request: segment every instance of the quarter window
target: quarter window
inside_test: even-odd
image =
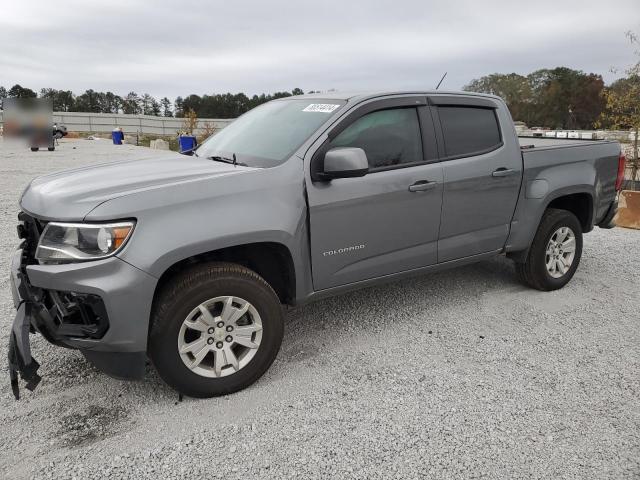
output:
[[[422,143],[417,110],[413,108],[398,108],[376,111],[362,116],[343,131],[330,143],[329,148],[344,147],[353,147],[362,148],[366,153],[370,168],[382,168],[414,162],[423,161]]]
[[[446,156],[470,155],[476,153],[493,149],[501,145],[501,138],[497,119],[494,109],[486,108],[450,106],[438,107],[439,116],[445,143]]]

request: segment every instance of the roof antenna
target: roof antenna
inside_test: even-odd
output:
[[[435,90],[439,90],[438,89],[442,83],[446,76],[448,72],[445,72],[444,74],[437,85],[435,89]]]

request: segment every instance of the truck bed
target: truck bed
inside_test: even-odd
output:
[[[584,222],[584,231],[589,231],[593,225],[599,224],[607,215],[616,196],[615,186],[619,161],[620,145],[617,141],[600,140],[563,139],[519,137],[524,168],[523,181],[525,196],[518,205],[522,212],[517,211],[515,218],[522,224],[528,225],[530,229],[524,234],[524,238],[530,238],[536,233],[532,225],[537,225],[542,212],[534,210],[541,207],[537,199],[548,198],[550,192],[560,192],[564,195],[579,191],[588,195],[593,213]],[[534,212],[533,218],[527,217]]]

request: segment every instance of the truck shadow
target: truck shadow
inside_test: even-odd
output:
[[[426,309],[433,313],[459,303],[462,295],[471,301],[502,292],[515,292],[528,290],[516,278],[512,262],[502,256],[497,258],[445,271],[417,276],[351,292],[291,309],[287,316],[285,337],[279,359],[288,363],[305,361],[319,354],[323,349],[323,340],[336,340],[340,333],[357,329],[359,335],[375,334],[382,328],[381,321],[392,315],[396,325],[401,326],[404,319],[408,325]],[[425,334],[429,331],[425,324]]]
[[[417,276],[355,291],[290,309],[286,316],[285,336],[279,356],[270,371],[258,383],[268,388],[263,382],[276,382],[288,376],[302,364],[315,362],[318,356],[327,351],[327,345],[349,335],[367,336],[378,333],[384,325],[382,321],[391,315],[397,327],[413,325],[417,316],[425,309],[436,312],[460,302],[460,297],[479,298],[486,294],[493,295],[506,290],[510,292],[528,289],[517,281],[511,261],[499,257],[487,261],[446,271]],[[137,382],[125,382],[105,378],[105,382],[113,382],[113,395],[149,398],[152,403],[169,405],[177,402],[179,396],[161,380],[152,365],[148,362],[144,380]],[[87,362],[79,358],[75,368],[88,371],[83,374],[92,381],[103,376]],[[91,434],[80,430],[71,435],[70,444],[91,443],[93,439]],[[425,336],[429,327],[425,324]]]

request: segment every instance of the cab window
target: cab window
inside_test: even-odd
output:
[[[365,151],[371,169],[391,167],[408,163],[424,161],[423,154],[419,120],[416,108],[396,108],[372,112],[365,115],[356,120],[331,141],[329,148],[344,147],[354,147],[361,148]]]
[[[502,143],[497,117],[494,109],[484,108],[453,106],[438,107],[440,121],[444,138],[446,156],[469,156],[494,149],[499,147]]]

